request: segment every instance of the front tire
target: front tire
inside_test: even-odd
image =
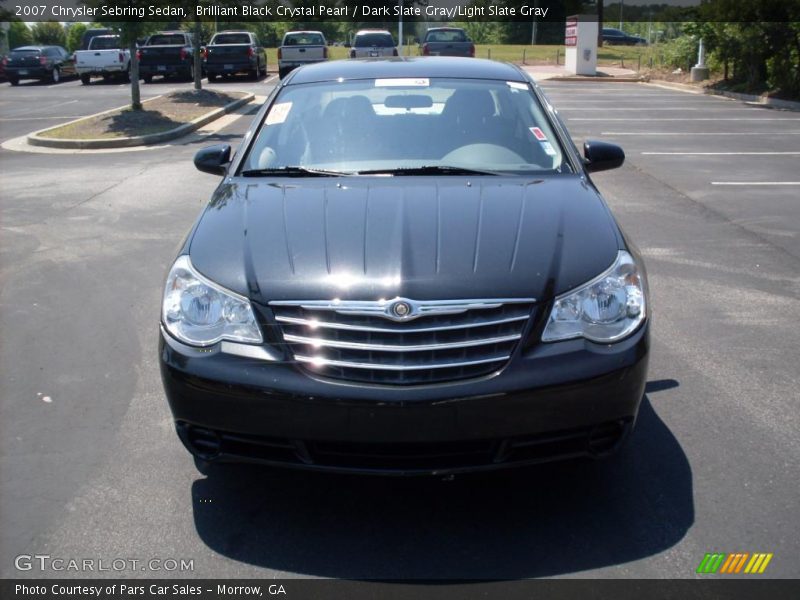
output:
[[[80,80],[83,85],[90,85],[91,80],[91,76],[87,74],[84,74],[80,75]]]
[[[19,84],[19,79],[13,78],[9,78],[9,81],[12,86],[18,86]]]
[[[50,74],[50,81],[53,83],[59,83],[60,81],[60,70],[56,67],[54,68],[53,68]]]

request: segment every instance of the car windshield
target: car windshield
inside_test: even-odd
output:
[[[289,46],[300,45],[324,45],[324,43],[322,35],[318,33],[297,33],[295,34],[287,34],[283,45]]]
[[[120,48],[120,42],[119,37],[97,37],[93,38],[90,44],[90,49],[93,50],[116,49]]]
[[[547,118],[531,88],[526,83],[489,80],[438,78],[376,79],[291,85],[282,90],[267,114],[239,172],[257,176],[259,170],[272,175],[283,169],[286,174],[314,170],[319,174],[381,172],[387,174],[457,174],[466,170],[497,173],[551,172],[566,169],[561,150]]]
[[[184,45],[185,39],[183,35],[177,34],[172,35],[153,35],[149,40],[147,45],[151,46],[162,45]]]
[[[246,34],[217,34],[213,39],[211,43],[213,45],[236,44],[250,44],[250,37]]]
[[[394,47],[394,41],[390,34],[386,33],[370,33],[368,34],[361,34],[356,36],[354,42],[354,47]]]

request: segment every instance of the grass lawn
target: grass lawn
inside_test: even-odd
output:
[[[558,64],[564,64],[565,47],[561,45],[476,45],[476,57],[523,64],[540,64],[555,64],[558,57]],[[649,47],[610,46],[603,46],[598,53],[598,64],[604,65],[623,66],[638,70],[641,58],[641,66],[645,66],[655,50]],[[349,48],[337,46],[328,47],[330,60],[344,59],[349,57]],[[267,57],[268,66],[271,71],[278,71],[277,48],[268,48]],[[417,46],[404,46],[403,54],[407,56],[415,56],[419,54]]]
[[[143,102],[143,110],[135,111],[125,108],[79,120],[41,133],[42,137],[62,139],[109,139],[148,135],[171,130],[189,122],[215,109],[226,105],[244,96],[243,92],[230,92],[222,93],[206,90],[196,91],[192,90],[174,92]]]

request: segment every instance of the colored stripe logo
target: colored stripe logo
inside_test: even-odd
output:
[[[773,556],[773,553],[752,553],[740,552],[738,553],[706,553],[700,564],[697,568],[696,573],[701,574],[760,574],[764,573]]]

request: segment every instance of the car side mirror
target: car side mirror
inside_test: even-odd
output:
[[[624,163],[625,155],[622,148],[614,144],[597,141],[586,141],[584,144],[584,164],[587,171],[594,172],[618,168]]]
[[[231,145],[215,145],[199,150],[194,157],[194,165],[200,171],[216,175],[225,175],[230,160],[231,152]]]

